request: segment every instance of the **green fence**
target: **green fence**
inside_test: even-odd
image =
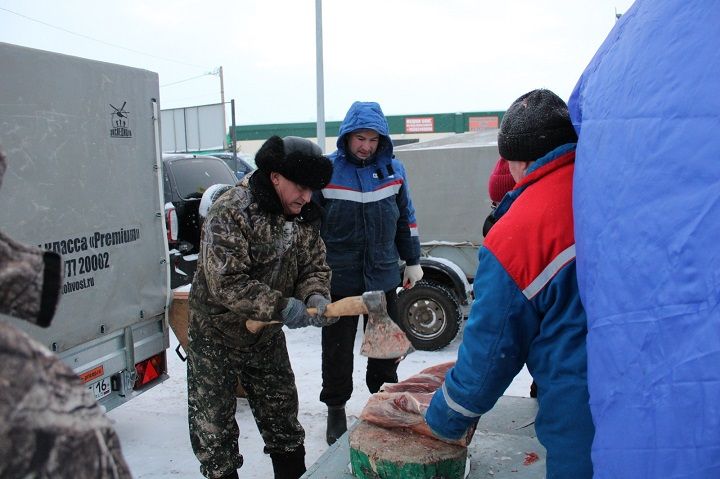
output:
[[[445,133],[462,133],[478,129],[497,127],[502,119],[504,111],[488,111],[484,112],[473,112],[405,115],[387,116],[391,135],[404,134]],[[312,122],[299,123],[248,125],[235,126],[235,132],[237,141],[262,140],[274,135],[283,136],[296,136],[310,138],[316,137],[317,132],[316,123]],[[341,121],[332,121],[325,124],[326,137],[337,137]],[[230,139],[232,132],[231,127],[228,133]]]

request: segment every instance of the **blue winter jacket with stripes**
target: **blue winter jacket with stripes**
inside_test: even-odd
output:
[[[370,290],[388,291],[400,285],[399,259],[403,259],[409,266],[419,264],[420,247],[414,209],[411,200],[404,166],[394,158],[387,121],[379,105],[373,102],[354,102],[341,125],[337,142],[338,150],[329,156],[334,166],[331,182],[316,196],[326,210],[321,233],[327,249],[327,261],[332,270],[331,293],[335,296],[357,295]],[[360,160],[346,151],[346,134],[363,129],[371,129],[380,134],[380,140],[375,154],[368,160]]]

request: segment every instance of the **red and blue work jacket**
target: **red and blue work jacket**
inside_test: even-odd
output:
[[[587,320],[579,295],[576,275],[572,201],[572,182],[576,147],[573,143],[561,146],[534,162],[523,179],[504,198],[496,210],[498,221],[490,231],[479,253],[479,266],[474,282],[475,299],[464,331],[456,365],[448,372],[442,388],[434,395],[426,415],[427,423],[437,435],[452,439],[459,438],[493,406],[525,364],[537,384],[539,408],[535,425],[538,438],[547,450],[547,478],[592,478],[591,447],[594,431],[588,401],[586,344]]]

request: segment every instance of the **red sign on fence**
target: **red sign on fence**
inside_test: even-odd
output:
[[[478,131],[488,129],[493,129],[498,128],[499,121],[497,116],[485,116],[481,117],[468,117],[469,126],[469,131]]]
[[[405,133],[434,133],[434,117],[422,117],[420,118],[405,118]]]

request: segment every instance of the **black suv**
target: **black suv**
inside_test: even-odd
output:
[[[238,181],[233,172],[221,158],[189,154],[163,154],[163,165],[165,217],[168,234],[168,244],[170,251],[169,259],[171,271],[171,289],[190,283],[196,268],[199,245],[201,220],[198,213],[202,194],[213,184],[234,184]]]
[[[207,155],[216,157],[224,160],[229,167],[234,170],[238,180],[242,179],[246,174],[256,169],[253,157],[244,153],[237,153],[234,157],[232,152],[222,151],[224,152],[215,152],[207,153]]]

